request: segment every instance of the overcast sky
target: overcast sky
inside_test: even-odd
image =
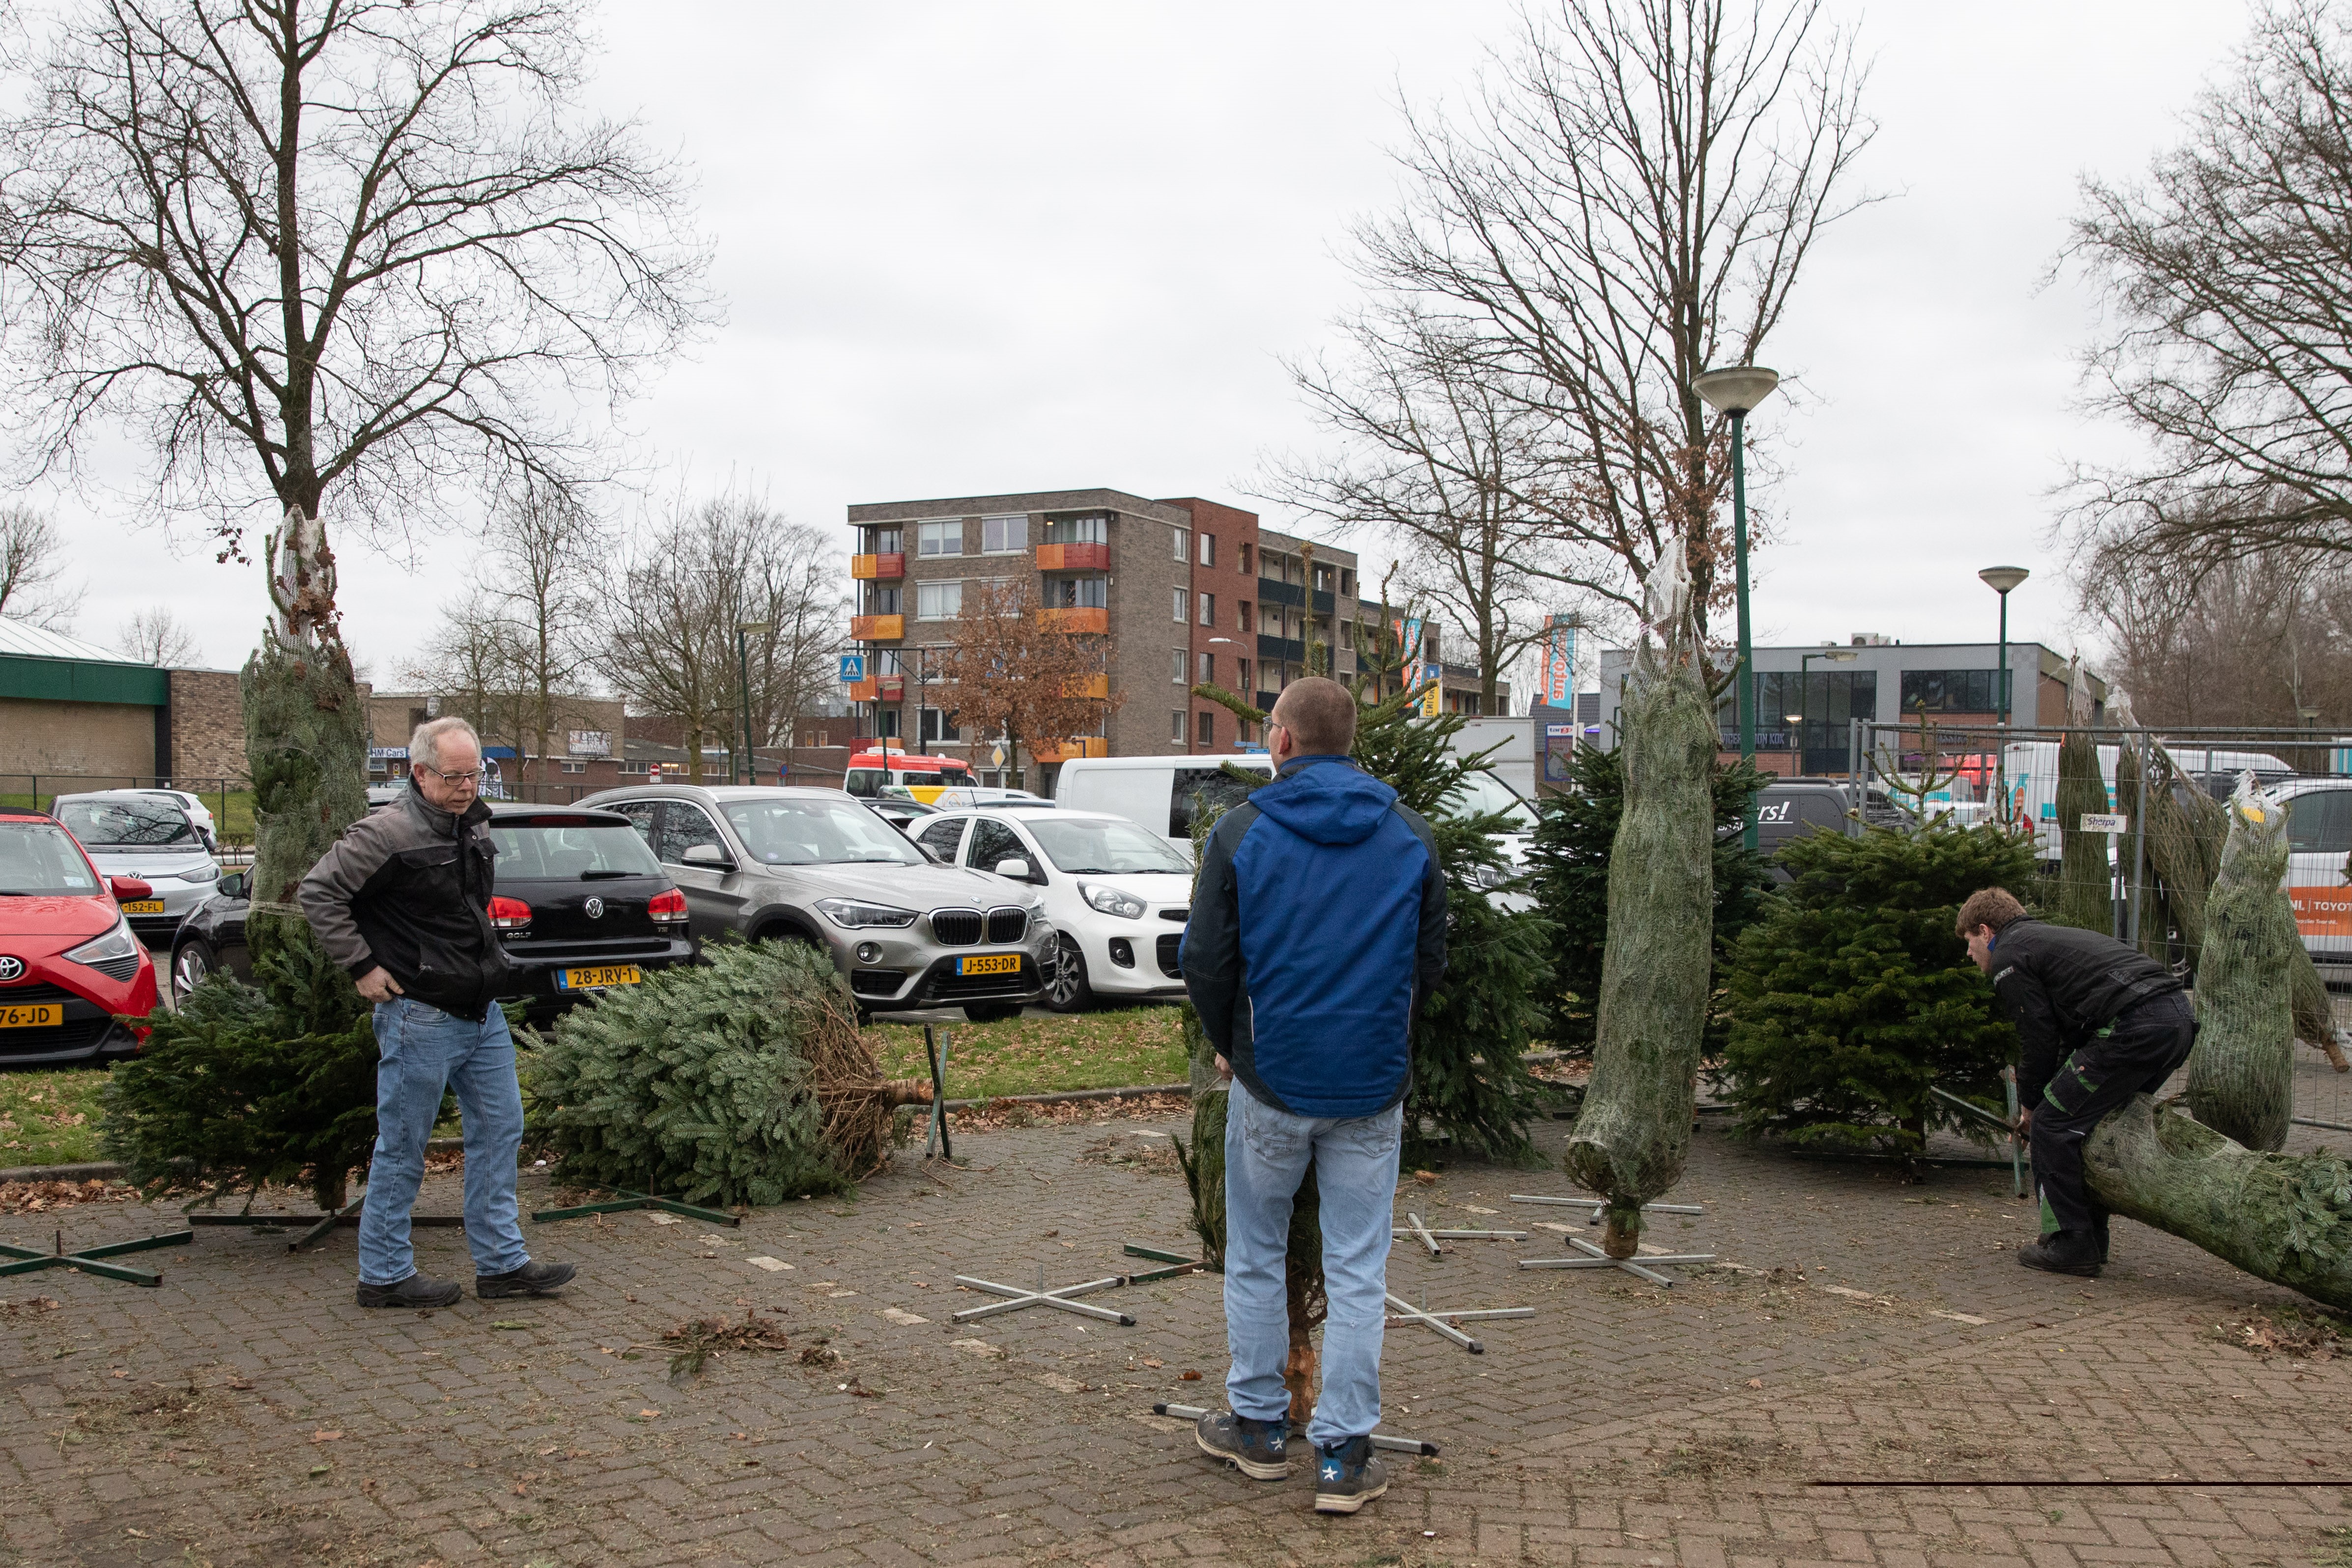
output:
[[[1349,219],[1395,202],[1399,95],[1420,104],[1459,92],[1512,16],[1496,0],[1293,0],[1282,5],[913,4],[877,6],[613,0],[602,9],[598,107],[635,115],[698,172],[699,220],[715,243],[726,322],[634,410],[635,439],[689,494],[734,479],[846,541],[844,507],[864,501],[1085,486],[1245,501],[1265,454],[1317,444],[1279,361],[1328,341],[1328,322],[1356,299],[1343,259]],[[1769,497],[1782,536],[1757,565],[1759,642],[1821,640],[1869,630],[1916,641],[1990,637],[1995,602],[1973,573],[1999,562],[2036,571],[2013,599],[2012,635],[2069,647],[2075,633],[2047,532],[2066,460],[2120,450],[2120,437],[2076,416],[2074,355],[2093,321],[2076,279],[2045,283],[2085,173],[2130,177],[2178,135],[2179,118],[2242,33],[2242,6],[2144,0],[1941,6],[1831,2],[1874,62],[1864,104],[1882,127],[1859,178],[1889,198],[1827,233],[1765,358],[1802,391],[1769,411],[1781,458]],[[267,609],[257,570],[215,564],[200,543],[123,528],[102,497],[55,499],[90,593],[75,630],[101,643],[138,607],[166,603],[197,633],[204,663],[241,663]],[[440,541],[421,570],[346,545],[341,594],[354,652],[383,681],[462,584],[464,542]]]

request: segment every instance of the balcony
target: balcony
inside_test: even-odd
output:
[[[875,615],[853,616],[850,625],[851,640],[864,642],[900,640],[904,637],[905,617],[903,614],[894,615]]]
[[[1307,657],[1304,639],[1294,639],[1261,634],[1256,638],[1258,657],[1263,659],[1302,664]]]
[[[1073,607],[1069,608],[1047,608],[1040,611],[1041,625],[1047,629],[1074,633],[1106,634],[1108,630],[1107,607]]]
[[[905,555],[903,552],[893,552],[857,554],[852,556],[851,575],[854,580],[869,580],[883,581],[902,579],[905,574]]]
[[[1106,542],[1043,543],[1036,548],[1036,565],[1041,572],[1076,570],[1108,570],[1110,565],[1110,546]]]
[[[893,702],[904,700],[906,679],[903,675],[884,675],[877,678],[879,700]]]
[[[1107,673],[1071,678],[1064,682],[1063,694],[1066,698],[1105,700],[1108,698],[1108,685]]]
[[[847,683],[847,699],[852,701],[874,701],[878,700],[878,679],[868,679]]]
[[[1300,586],[1277,580],[1260,577],[1257,583],[1257,597],[1262,603],[1277,604],[1294,606],[1301,605],[1304,601],[1304,591]]]
[[[1077,737],[1059,742],[1041,742],[1033,748],[1033,755],[1041,765],[1054,765],[1077,757],[1103,757],[1108,755],[1107,739],[1103,737]]]

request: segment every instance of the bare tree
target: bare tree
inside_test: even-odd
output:
[[[186,665],[196,655],[195,638],[166,605],[157,605],[133,612],[119,631],[116,645],[128,656],[142,663],[169,668]]]
[[[503,745],[520,756],[527,747],[536,710],[530,678],[528,629],[507,614],[499,596],[477,585],[453,605],[445,607],[441,622],[415,657],[400,665],[401,679],[440,699],[442,712],[466,718],[480,734],[485,749]]]
[[[58,632],[69,630],[86,590],[63,587],[62,538],[51,518],[23,504],[0,505],[0,616]]]
[[[1034,755],[1041,747],[1083,734],[1123,704],[1126,694],[1108,689],[1101,637],[1063,629],[1041,605],[1034,579],[1026,574],[965,584],[961,610],[937,668],[954,689],[940,703],[951,709],[958,723],[973,726],[977,740],[1004,738],[1015,788],[1023,779],[1018,749],[1025,742]],[[1106,694],[1093,694],[1098,683]]]
[[[1556,539],[1549,520],[1528,510],[1521,499],[1542,487],[1540,422],[1524,398],[1499,391],[1494,374],[1464,353],[1462,345],[1410,308],[1368,312],[1347,323],[1349,351],[1339,369],[1320,359],[1293,363],[1290,373],[1319,421],[1343,442],[1339,456],[1286,460],[1276,467],[1266,497],[1348,531],[1369,526],[1395,548],[1408,599],[1430,605],[1474,652],[1481,679],[1480,710],[1494,714],[1501,672],[1523,649],[1542,637],[1543,604],[1599,572],[1612,576],[1622,561],[1578,563]]]
[[[641,374],[706,320],[704,249],[683,231],[677,172],[641,150],[633,128],[573,112],[585,65],[575,0],[88,0],[61,17],[22,110],[0,122],[0,261],[20,429],[37,468],[66,467],[101,429],[128,426],[153,453],[152,507],[163,515],[200,511],[227,553],[237,552],[250,511],[319,513],[325,497],[381,539],[466,514],[510,482],[564,484],[600,468],[587,415],[632,393]]]
[[[1849,37],[1822,22],[1819,0],[1553,0],[1527,13],[1516,49],[1493,60],[1475,101],[1459,121],[1413,114],[1403,160],[1412,192],[1402,214],[1360,228],[1360,274],[1374,293],[1410,305],[1460,342],[1498,396],[1517,400],[1540,421],[1546,458],[1516,500],[1526,516],[1544,518],[1581,587],[1637,611],[1637,581],[1673,537],[1684,537],[1700,612],[1725,602],[1716,574],[1727,531],[1715,521],[1727,474],[1720,422],[1692,388],[1703,370],[1754,362],[1780,321],[1819,232],[1865,198],[1848,194],[1852,163],[1875,130],[1858,107],[1863,79]]]
[[[594,628],[601,611],[603,567],[610,544],[603,524],[567,490],[544,487],[512,499],[493,514],[485,536],[482,578],[517,650],[519,681],[529,697],[529,746],[516,749],[537,759],[543,784],[552,731],[565,725],[583,677],[593,671],[598,649]]]
[[[2074,522],[2110,548],[2148,549],[2177,563],[2274,550],[2352,552],[2352,268],[2345,250],[2344,214],[2352,205],[2352,24],[2343,7],[2311,0],[2276,0],[2260,12],[2230,80],[2200,98],[2184,143],[2158,158],[2146,184],[2087,182],[2069,254],[2103,289],[2114,329],[2084,356],[2091,407],[2131,422],[2153,445],[2144,464],[2078,470]]]

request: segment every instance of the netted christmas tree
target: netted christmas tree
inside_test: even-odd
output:
[[[240,676],[249,773],[255,795],[256,855],[246,929],[257,990],[216,971],[180,1012],[157,1011],[143,1053],[111,1074],[105,1096],[101,1143],[142,1184],[198,1184],[221,1191],[302,1179],[324,1209],[342,1205],[349,1171],[364,1162],[374,1137],[375,1046],[366,1006],[346,974],[325,956],[293,898],[302,878],[350,823],[365,814],[366,716],[333,611],[334,565],[320,526],[295,509],[268,543],[276,619]]]
[[[2062,856],[2057,886],[2049,902],[2049,921],[2096,931],[2111,931],[2114,921],[2108,835],[2083,828],[2084,816],[2110,812],[2110,803],[2098,756],[2098,738],[2092,730],[2093,711],[2089,679],[2077,655],[2070,663],[2067,693],[2067,729],[2060,743],[2054,805],[2061,837]]]
[[[1622,749],[1582,745],[1570,759],[1568,794],[1545,802],[1528,854],[1528,870],[1539,911],[1551,925],[1549,952],[1554,984],[1542,1037],[1554,1047],[1571,1054],[1590,1054],[1594,1038],[1599,994],[1608,932],[1608,866],[1624,802]],[[1738,827],[1755,794],[1770,777],[1748,763],[1717,763],[1709,780],[1716,831],[1712,867],[1715,983],[1711,984],[1706,1055],[1718,1057],[1726,1040],[1728,1018],[1720,977],[1727,974],[1738,936],[1754,921],[1771,876],[1762,854],[1748,849]]]
[[[1933,1084],[2001,1113],[2006,1108],[2001,1069],[2016,1054],[2015,1032],[1995,1011],[1992,990],[1953,931],[1958,905],[1979,888],[2028,888],[2034,874],[2032,840],[1990,825],[1965,829],[1940,819],[1910,833],[1872,826],[1852,836],[1815,834],[1790,844],[1780,858],[1795,879],[1767,900],[1767,914],[1743,935],[1728,978],[1733,1022],[1720,1080],[1745,1137],[1774,1136],[1800,1147],[1920,1153],[1929,1131],[1938,1126],[1978,1137],[1977,1128],[1927,1094]]]
[[[2230,802],[2228,829],[2219,873],[2205,906],[2205,936],[2196,973],[2195,994],[2201,1027],[2188,1067],[2187,1100],[2197,1120],[2253,1152],[2282,1148],[2291,1121],[2293,1096],[2291,955],[2305,951],[2284,884],[2288,860],[2284,808],[2260,793],[2249,773]]]

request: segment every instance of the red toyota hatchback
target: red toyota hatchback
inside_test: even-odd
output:
[[[0,1066],[91,1060],[135,1053],[146,1031],[117,1021],[118,1015],[145,1017],[157,1004],[157,982],[151,960],[117,902],[151,897],[148,883],[129,878],[102,879],[78,842],[56,820],[42,813],[0,806]]]

